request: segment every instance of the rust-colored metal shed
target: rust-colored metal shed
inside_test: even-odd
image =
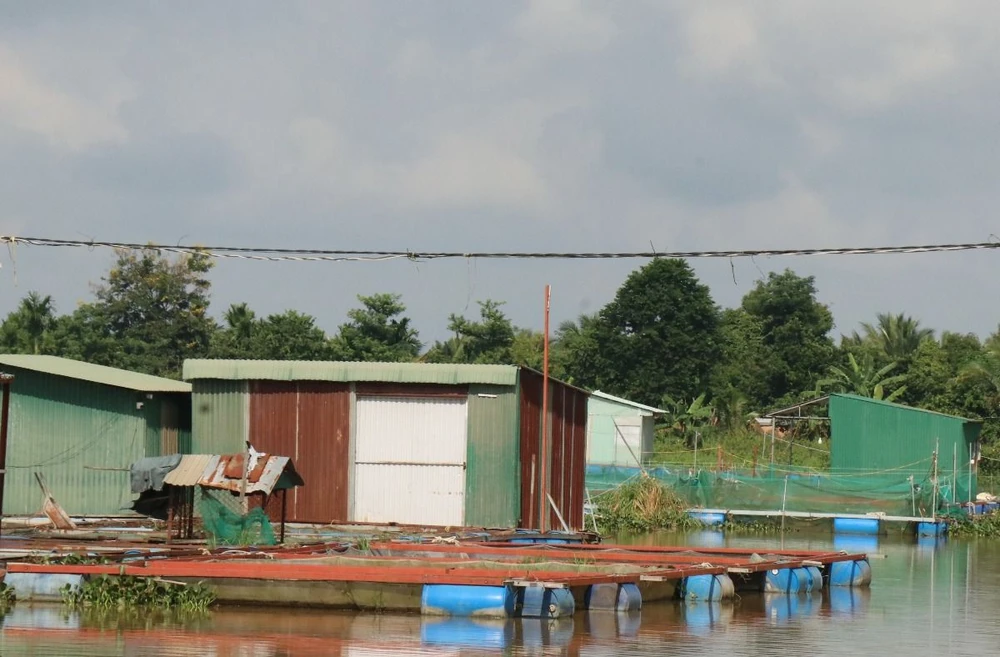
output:
[[[193,385],[192,438],[194,452],[225,453],[240,450],[248,439],[256,450],[292,456],[305,483],[288,496],[288,519],[301,522],[362,522],[449,526],[559,528],[557,515],[546,499],[549,495],[571,528],[582,528],[588,392],[553,379],[549,380],[549,438],[544,465],[541,460],[543,375],[515,366],[289,361],[188,360],[183,375]]]

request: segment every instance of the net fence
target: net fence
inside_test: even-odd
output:
[[[975,497],[977,477],[939,473],[937,487],[932,473],[915,471],[853,472],[821,472],[784,466],[780,469],[765,466],[754,471],[737,469],[715,471],[666,466],[645,468],[647,474],[663,482],[691,506],[711,509],[864,514],[876,513],[888,515],[920,517],[959,511],[959,505]],[[639,467],[588,465],[586,480],[591,495],[597,495],[643,474]]]

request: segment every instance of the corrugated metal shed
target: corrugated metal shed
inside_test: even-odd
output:
[[[468,401],[468,445],[465,505],[466,524],[470,526],[501,527],[516,527],[519,517],[520,477],[518,437],[519,431],[517,390],[511,387],[470,385]]]
[[[52,361],[31,359],[36,367],[3,366],[16,376],[11,386],[11,403],[4,505],[4,512],[13,515],[29,515],[39,512],[42,497],[34,477],[35,472],[42,473],[54,495],[68,513],[79,515],[110,515],[127,513],[132,500],[128,471],[132,463],[146,456],[159,456],[162,442],[161,397],[187,397],[180,393],[129,389],[117,384],[134,380],[129,372],[114,376],[115,385],[92,381],[97,376],[77,377],[67,376],[69,371],[82,371],[75,365],[52,373],[36,365]],[[29,362],[4,355],[8,362]],[[109,368],[90,369],[89,374]]]
[[[416,383],[456,385],[469,384],[516,385],[518,368],[513,366],[497,365],[358,362],[237,360],[190,359],[184,362],[183,377],[186,381],[202,379],[293,381]]]
[[[829,413],[831,424],[831,466],[834,471],[911,474],[922,477],[931,471],[934,448],[939,450],[939,472],[943,477],[958,471],[957,483],[961,500],[968,497],[968,475],[973,469],[973,488],[975,487],[974,464],[970,464],[970,449],[974,455],[982,422],[853,395],[832,394],[829,400]]]
[[[665,411],[601,392],[595,391],[588,400],[587,441],[587,462],[592,464],[628,466],[633,467],[641,464],[653,450],[654,430],[654,417],[667,413]]]
[[[0,365],[30,370],[47,374],[75,379],[142,392],[162,392],[191,393],[191,385],[187,383],[150,375],[53,356],[43,355],[22,355],[0,354]]]

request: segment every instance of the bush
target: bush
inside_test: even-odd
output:
[[[597,501],[597,520],[599,529],[602,534],[621,532],[642,533],[656,530],[673,529],[686,529],[696,527],[701,524],[686,513],[687,504],[669,488],[657,480],[648,476],[642,476],[605,493]]]

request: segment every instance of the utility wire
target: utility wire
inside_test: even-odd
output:
[[[21,237],[0,235],[0,244],[48,247],[104,248],[139,251],[146,250],[194,255],[198,254],[211,257],[266,261],[324,261],[331,262],[360,261],[375,262],[402,259],[421,261],[440,259],[580,259],[587,260],[677,258],[751,258],[762,256],[877,255],[926,253],[999,249],[1000,241],[899,246],[798,249],[673,251],[601,252],[543,252],[501,251],[497,252],[356,250],[270,248],[266,247],[190,246],[47,238],[43,237]]]

